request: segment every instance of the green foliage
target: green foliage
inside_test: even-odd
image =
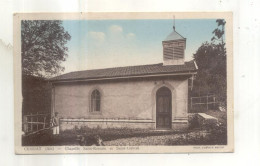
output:
[[[194,58],[198,66],[198,73],[195,80],[194,81],[193,96],[196,96],[210,94],[216,94],[219,100],[224,101],[226,100],[226,57],[224,53],[223,55],[223,50],[219,49],[219,47],[213,44],[205,43],[204,42],[194,55]]]
[[[41,77],[37,77],[28,75],[24,75],[22,79],[22,97],[23,95],[22,111],[23,115],[33,114],[40,113],[50,113],[51,107],[51,85]]]
[[[194,81],[194,87],[192,93],[191,91],[191,96],[198,96],[210,94],[215,94],[220,102],[226,103],[226,92],[227,88],[226,81],[227,74],[226,73],[226,52],[224,40],[224,26],[226,22],[222,19],[217,20],[218,26],[222,27],[221,29],[217,28],[213,31],[214,36],[211,43],[206,42],[201,45],[193,56],[198,66],[198,72],[195,80]],[[218,39],[222,42],[217,42]]]
[[[224,33],[225,33],[224,29],[226,22],[224,19],[217,19],[216,22],[218,25],[218,27],[212,32],[214,35],[211,40],[212,41],[214,42],[221,41],[221,44],[224,44]]]
[[[52,20],[54,21],[40,20],[22,20],[21,25],[22,53],[22,69],[23,75],[30,75],[42,77],[51,76],[58,73],[65,69],[61,66],[61,62],[65,61],[68,54],[68,49],[66,46],[67,40],[68,42],[71,38],[68,32],[65,31],[62,25],[62,21]]]
[[[226,145],[227,143],[227,125],[222,123],[216,123],[218,124],[210,125],[206,126],[206,128],[209,134],[208,137],[208,141],[209,139],[211,144],[220,145]]]

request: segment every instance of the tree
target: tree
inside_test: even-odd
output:
[[[66,32],[62,25],[62,21],[58,21],[54,20],[50,21],[44,20],[23,20],[21,23],[22,50],[22,71],[23,75],[29,75],[41,77],[48,77],[58,73],[64,70],[64,67],[61,66],[61,62],[65,61],[68,54],[68,47],[67,49],[66,44],[71,38],[68,32]]]
[[[43,78],[57,74],[65,69],[61,65],[62,62],[65,61],[68,54],[68,49],[65,44],[71,39],[71,37],[68,32],[66,32],[62,25],[62,21],[29,20],[24,20],[21,22],[22,56],[22,86],[23,104],[22,111],[23,115],[31,113],[41,112],[50,113],[51,107],[51,87],[49,83]]]
[[[226,53],[223,52],[225,51],[218,46],[218,45],[211,43],[206,42],[201,45],[193,56],[198,66],[200,72],[205,71],[203,72],[207,71],[208,73],[216,75],[217,74],[221,75],[225,77],[226,75]]]
[[[194,81],[194,88],[193,95],[200,95],[215,94],[221,102],[225,102],[226,98],[226,56],[223,56],[223,52],[222,54],[218,47],[219,46],[208,42],[202,44],[194,55],[194,58],[197,64],[198,68],[198,70],[196,78]]]
[[[225,37],[224,33],[225,35],[225,27],[226,21],[223,19],[217,19],[216,22],[218,27],[212,32],[214,35],[211,40],[213,44],[215,44],[218,48],[221,51],[218,53],[223,54],[219,56],[226,56],[226,51],[224,37]]]
[[[222,46],[224,43],[224,35],[225,31],[224,30],[226,22],[224,19],[217,19],[216,22],[218,25],[218,27],[212,32],[214,35],[211,40],[212,42],[216,42],[217,41],[221,42]]]
[[[39,77],[28,75],[24,75],[22,78],[22,93],[23,97],[22,110],[22,115],[34,114],[39,113],[44,113],[49,114],[51,111],[51,84],[48,83],[48,81],[41,77]]]
[[[212,93],[216,95],[220,101],[226,104],[226,93],[227,88],[226,77],[227,77],[226,72],[226,53],[224,36],[225,32],[225,28],[224,27],[226,22],[222,19],[216,20],[218,27],[212,32],[214,36],[211,38],[212,43],[206,42],[201,45],[193,56],[197,64],[198,68],[196,79],[194,81],[194,86],[193,90],[192,95],[206,95]]]

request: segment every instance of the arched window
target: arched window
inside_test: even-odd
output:
[[[90,112],[100,112],[100,108],[101,98],[100,92],[98,90],[94,90],[91,95],[91,107]]]

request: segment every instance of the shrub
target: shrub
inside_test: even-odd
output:
[[[225,124],[221,123],[218,123],[214,126],[209,126],[208,131],[210,132],[209,136],[210,142],[211,144],[222,145],[226,145],[227,143],[227,126]]]

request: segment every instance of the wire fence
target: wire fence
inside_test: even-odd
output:
[[[218,106],[219,102],[218,103],[217,99],[215,95],[207,95],[205,96],[191,97],[190,100],[190,106],[191,110],[195,109],[199,107],[200,108],[202,107],[208,110],[209,109],[216,108]]]

